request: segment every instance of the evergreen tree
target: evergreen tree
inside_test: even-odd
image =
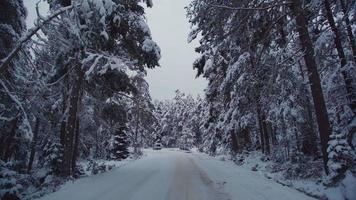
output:
[[[20,193],[21,185],[18,184],[16,180],[17,179],[16,174],[17,176],[17,172],[14,171],[9,168],[4,162],[0,160],[0,199],[3,200],[20,200]]]
[[[60,175],[61,171],[61,168],[63,160],[62,161],[63,155],[63,149],[60,143],[58,142],[53,141],[49,139],[48,139],[44,146],[42,150],[42,154],[39,159],[41,166],[45,167],[49,169],[49,172],[47,173],[54,175]]]
[[[120,128],[119,126],[115,132],[113,144],[113,146],[111,158],[117,160],[121,160],[125,159],[129,156],[128,145],[129,145],[128,140],[127,129],[125,126],[121,126]]]

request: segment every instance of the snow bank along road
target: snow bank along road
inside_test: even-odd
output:
[[[229,162],[220,161],[204,154],[194,153],[187,153],[176,150],[170,150],[165,149],[158,151],[146,150],[147,156],[110,172],[89,177],[78,180],[73,183],[67,183],[58,191],[42,198],[42,200],[278,200],[311,200],[313,199],[297,191],[278,184],[261,176],[256,173],[237,166]]]

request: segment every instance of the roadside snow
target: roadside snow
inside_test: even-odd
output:
[[[224,155],[220,155],[214,158],[223,161],[233,166],[238,170],[247,170],[248,173],[252,173],[259,176],[272,180],[277,183],[281,185],[286,186],[299,191],[308,195],[319,199],[340,200],[344,200],[346,199],[351,200],[356,199],[356,177],[353,176],[351,172],[347,172],[345,178],[338,187],[328,187],[322,184],[324,180],[313,177],[308,178],[310,179],[286,179],[283,174],[284,171],[273,172],[271,169],[276,163],[267,160],[263,161],[265,156],[259,152],[250,152],[247,156],[245,155],[242,161],[236,160],[241,163],[238,165],[232,161],[231,162],[231,157]]]
[[[222,161],[218,159],[213,159],[209,156],[203,154],[197,153],[193,153],[193,155],[196,159],[196,161],[207,173],[218,186],[225,192],[229,194],[232,198],[237,200],[241,199],[248,200],[262,200],[260,199],[269,200],[281,199],[286,200],[313,200],[314,198],[306,196],[306,195],[298,191],[288,187],[280,185],[274,181],[270,180],[263,176],[246,168],[238,166],[234,163],[229,161]]]

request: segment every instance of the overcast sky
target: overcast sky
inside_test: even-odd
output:
[[[187,43],[187,38],[190,28],[184,7],[190,3],[190,0],[153,0],[154,5],[153,8],[147,10],[147,19],[154,39],[161,48],[162,56],[160,63],[162,68],[151,70],[148,75],[148,79],[151,89],[151,94],[153,98],[162,99],[172,98],[176,89],[180,90],[193,95],[202,94],[206,86],[206,82],[203,78],[195,79],[196,72],[192,70],[192,64],[198,56],[194,51],[194,47],[197,46],[197,42],[190,44]]]
[[[187,36],[191,27],[186,19],[184,7],[188,5],[191,0],[153,0],[154,5],[153,8],[146,10],[148,23],[151,29],[153,39],[157,42],[161,49],[162,55],[160,62],[161,67],[149,71],[147,79],[150,85],[151,94],[153,99],[171,99],[174,95],[174,91],[178,89],[188,94],[196,95],[198,94],[203,95],[203,91],[206,86],[206,82],[203,78],[195,79],[195,72],[192,68],[192,64],[198,56],[194,51],[194,47],[197,46],[197,42],[190,44],[187,43]],[[24,2],[29,12],[27,20],[28,24],[28,27],[31,27],[36,17],[35,5],[38,0],[25,0]],[[40,9],[44,16],[49,7],[44,3],[41,3]]]

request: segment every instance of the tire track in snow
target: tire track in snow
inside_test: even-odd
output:
[[[197,165],[192,157],[186,154],[182,153],[177,153],[176,158],[176,168],[174,178],[167,196],[166,200],[229,200],[229,196],[216,188],[214,182],[210,179],[208,175],[202,168]]]

